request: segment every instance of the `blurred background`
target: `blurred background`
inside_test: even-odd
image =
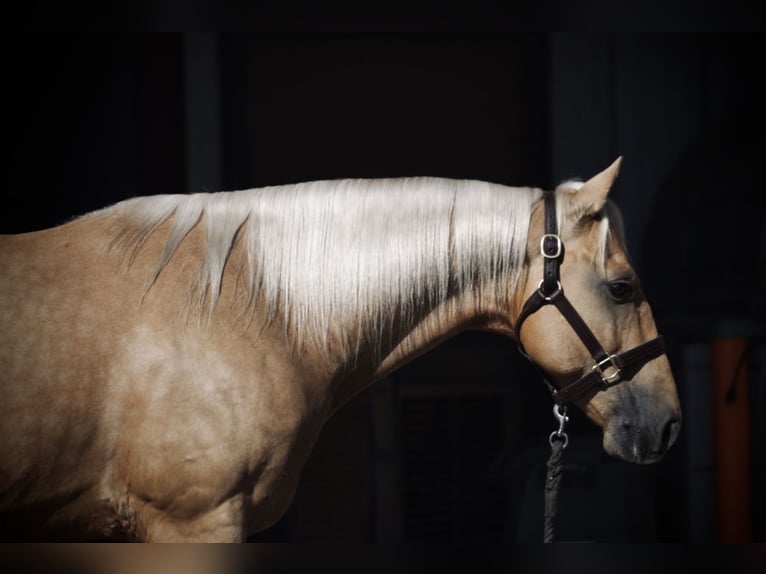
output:
[[[490,17],[448,17],[428,26],[393,20],[374,27],[359,19],[268,20],[255,33],[49,34],[7,40],[5,130],[9,148],[4,178],[0,233],[18,233],[44,228],[134,195],[229,190],[330,178],[434,175],[551,188],[565,178],[593,176],[621,154],[625,159],[612,196],[623,210],[629,249],[668,347],[686,419],[677,445],[659,465],[637,466],[608,458],[602,451],[599,431],[578,412],[572,413],[557,524],[559,540],[614,542],[745,542],[766,540],[766,411],[766,192],[761,181],[765,128],[761,74],[765,52],[758,34],[512,34],[497,32]],[[556,428],[546,387],[509,340],[469,332],[443,345],[357,397],[328,423],[307,466],[290,512],[270,530],[250,537],[252,542],[536,542],[542,540],[544,467],[548,454],[547,435]]]

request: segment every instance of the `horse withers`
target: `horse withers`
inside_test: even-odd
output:
[[[550,194],[535,188],[512,188],[480,181],[427,178],[322,181],[213,194],[169,195],[133,198],[47,230],[0,238],[0,524],[21,539],[90,539],[102,537],[146,541],[239,541],[279,520],[291,502],[303,466],[325,421],[341,406],[371,384],[461,331],[479,329],[518,338],[526,354],[545,372],[550,383],[601,427],[607,453],[637,463],[657,462],[675,441],[680,425],[680,410],[670,366],[657,343],[655,323],[624,248],[619,213],[608,197],[620,160],[585,183],[565,182]]]

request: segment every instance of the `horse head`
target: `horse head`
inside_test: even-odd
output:
[[[572,402],[603,430],[603,447],[610,455],[637,463],[652,463],[660,460],[677,438],[681,423],[680,408],[672,372],[648,302],[626,251],[619,210],[608,197],[620,165],[620,158],[608,168],[584,183],[567,182],[561,185],[533,210],[528,243],[528,274],[514,329],[522,350],[545,374],[558,403]]]

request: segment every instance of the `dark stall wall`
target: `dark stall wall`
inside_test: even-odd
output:
[[[183,36],[179,34],[39,34],[28,36],[11,36],[3,42],[13,57],[7,61],[3,132],[9,143],[3,174],[3,195],[8,207],[0,211],[0,233],[29,231],[58,224],[78,215],[134,195],[185,192],[184,162]]]
[[[424,175],[482,179],[515,185],[542,185],[545,174],[545,114],[546,82],[545,41],[540,36],[505,37],[477,34],[338,35],[308,34],[223,37],[221,43],[225,87],[232,98],[226,124],[228,140],[235,148],[228,159],[229,187],[257,186],[320,179],[352,177],[391,177]]]

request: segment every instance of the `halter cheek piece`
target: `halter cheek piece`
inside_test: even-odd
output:
[[[523,355],[532,361],[522,346],[520,336],[522,323],[531,315],[546,305],[554,305],[568,322],[590,353],[595,363],[587,374],[566,386],[557,390],[549,383],[554,401],[560,406],[577,396],[592,390],[602,390],[621,382],[631,380],[645,364],[665,353],[665,345],[661,336],[651,340],[619,355],[607,353],[564,294],[560,281],[560,267],[564,254],[564,246],[558,234],[556,215],[555,193],[551,191],[544,191],[545,233],[541,238],[540,247],[544,262],[543,278],[537,289],[525,303],[515,326],[519,349]]]

